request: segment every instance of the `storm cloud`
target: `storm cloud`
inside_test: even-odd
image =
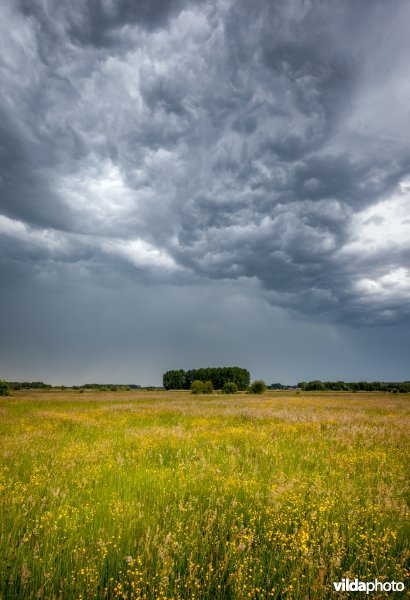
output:
[[[40,0],[4,0],[1,10],[0,95],[0,265],[3,280],[20,287],[21,282],[72,282],[72,286],[105,285],[120,276],[123,285],[149,286],[191,290],[198,286],[245,285],[260,301],[293,314],[332,326],[373,328],[409,325],[410,311],[410,80],[408,67],[410,6],[406,1],[383,2],[287,1],[172,0],[145,2],[98,0],[47,3]]]

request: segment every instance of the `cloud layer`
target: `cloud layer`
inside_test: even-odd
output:
[[[95,278],[115,270],[140,281],[184,285],[204,281],[249,279],[269,303],[321,320],[368,326],[408,322],[410,315],[410,130],[408,61],[410,8],[408,2],[331,2],[216,0],[203,3],[184,0],[143,2],[94,0],[47,4],[41,0],[6,1],[2,4],[0,70],[2,94],[0,100],[0,266],[8,278],[62,272],[73,277]]]

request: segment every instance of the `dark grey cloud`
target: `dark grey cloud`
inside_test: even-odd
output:
[[[142,2],[100,0],[51,3],[6,0],[1,7],[0,100],[0,268],[7,281],[71,281],[74,287],[92,283],[98,288],[116,272],[122,280],[153,287],[152,295],[161,294],[161,285],[190,290],[205,283],[213,289],[245,281],[264,302],[321,322],[374,327],[408,323],[410,314],[410,146],[407,133],[410,129],[408,69],[410,8],[407,2],[234,1],[214,0],[202,3],[185,0]]]
[[[41,29],[41,33],[52,39],[56,37],[62,29],[72,42],[79,45],[106,46],[113,46],[121,42],[120,30],[128,26],[137,25],[149,30],[153,30],[166,26],[171,18],[179,13],[184,6],[184,0],[144,0],[136,2],[131,0],[90,0],[82,1],[76,0],[68,4],[63,3],[45,4],[38,0],[19,0],[18,5],[23,15],[34,20]]]

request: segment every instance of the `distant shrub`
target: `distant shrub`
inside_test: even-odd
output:
[[[193,395],[194,394],[201,394],[205,393],[204,389],[205,387],[205,383],[199,380],[194,380],[191,384],[190,388]]]
[[[6,381],[0,380],[0,396],[5,396],[9,395],[9,387]]]
[[[229,381],[225,383],[222,388],[222,392],[226,394],[233,394],[237,392],[238,391],[238,387],[237,386],[234,382]]]
[[[250,385],[249,392],[255,394],[261,394],[268,388],[263,380],[256,380]]]
[[[193,394],[212,394],[214,390],[213,386],[211,381],[207,381],[195,380],[190,384],[190,389]]]
[[[208,381],[203,382],[203,393],[208,394],[212,394],[214,390],[213,386],[212,381],[208,380]]]

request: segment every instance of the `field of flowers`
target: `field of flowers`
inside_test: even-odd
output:
[[[266,393],[258,398],[247,394],[195,396],[182,392],[119,392],[25,391],[1,399],[0,501],[1,505],[0,598],[87,599],[113,598],[128,599],[318,599],[348,597],[348,593],[335,593],[332,583],[342,578],[407,582],[409,553],[408,505],[409,395],[328,393]],[[407,597],[407,592],[388,594],[390,598]],[[372,598],[384,597],[384,592],[371,594]]]

